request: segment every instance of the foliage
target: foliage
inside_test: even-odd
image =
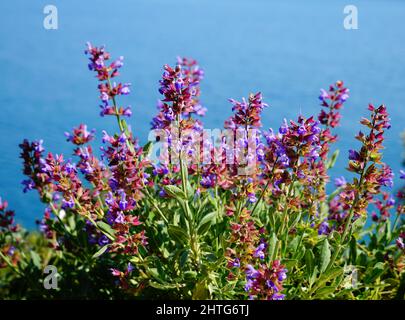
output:
[[[96,74],[101,102],[101,116],[111,116],[117,119],[119,132],[111,136],[103,130],[100,159],[95,155],[91,146],[96,133],[82,124],[65,136],[73,145],[76,162],[63,156],[45,152],[42,141],[25,141],[20,145],[24,168],[24,191],[36,190],[46,207],[43,219],[38,222],[40,232],[28,232],[14,224],[14,215],[0,199],[0,295],[4,298],[160,299],[403,299],[405,292],[404,206],[405,190],[388,192],[393,186],[393,172],[382,160],[384,134],[390,127],[386,106],[368,106],[370,117],[360,120],[365,129],[355,136],[360,143],[360,150],[349,150],[348,170],[354,175],[351,183],[342,177],[335,180],[335,190],[328,194],[329,170],[335,165],[339,152],[331,153],[331,145],[339,138],[332,131],[340,122],[340,111],[349,96],[349,91],[340,80],[320,94],[322,109],[317,118],[300,116],[294,121],[285,120],[277,131],[261,129],[261,115],[267,108],[260,93],[251,94],[247,100],[230,100],[234,114],[224,123],[224,130],[216,131],[214,139],[207,135],[200,118],[206,111],[199,100],[203,72],[193,59],[179,58],[175,67],[165,66],[159,90],[163,97],[158,104],[158,114],[152,121],[152,141],[141,147],[124,118],[132,115],[131,107],[118,104],[118,98],[130,94],[130,84],[114,82],[123,64],[122,56],[108,65],[109,55],[105,48],[88,45],[89,69]],[[58,290],[46,290],[43,285],[44,267],[53,264],[58,270]],[[373,209],[371,223],[367,222],[368,213]]]

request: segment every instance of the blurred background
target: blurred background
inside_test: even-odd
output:
[[[360,128],[359,119],[368,115],[367,103],[386,104],[392,118],[392,129],[387,133],[384,160],[396,171],[396,183],[401,163],[402,145],[400,133],[405,127],[405,1],[397,0],[332,1],[316,0],[277,1],[265,0],[128,0],[106,1],[52,0],[52,2],[35,0],[0,1],[0,109],[0,194],[16,211],[19,222],[33,229],[35,220],[42,216],[44,206],[39,202],[36,190],[24,195],[21,185],[22,176],[18,144],[24,139],[44,139],[44,145],[48,152],[71,154],[71,146],[65,141],[64,132],[81,123],[96,129],[100,139],[102,129],[112,132],[117,130],[115,118],[99,118],[97,81],[87,67],[87,59],[84,55],[85,42],[90,41],[96,45],[105,44],[114,57],[125,56],[125,64],[121,71],[120,81],[132,83],[132,94],[119,100],[124,104],[132,104],[133,116],[129,122],[142,143],[146,141],[151,119],[156,112],[156,102],[160,97],[158,85],[164,63],[174,64],[177,56],[194,57],[206,73],[202,86],[202,102],[208,109],[204,122],[207,128],[220,128],[231,113],[231,106],[227,99],[246,97],[251,92],[261,91],[270,107],[263,112],[264,128],[278,128],[283,118],[296,119],[300,111],[304,116],[317,115],[320,109],[318,97],[320,88],[326,88],[340,78],[351,89],[350,98],[344,107],[341,126],[337,131],[340,137],[335,147],[342,151],[331,178],[343,175],[350,177],[346,170],[348,149],[360,147],[354,137]],[[58,30],[46,30],[43,25],[44,7],[50,3],[58,8]],[[358,8],[358,30],[346,30],[343,26],[345,15],[342,10],[350,3]]]

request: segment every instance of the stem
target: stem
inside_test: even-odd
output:
[[[339,245],[335,251],[325,271],[325,272],[329,270],[331,268],[340,252],[342,245],[346,240],[347,235],[349,231],[354,214],[354,209],[360,199],[360,192],[359,190],[356,194],[355,198],[351,207],[348,218],[346,220],[345,228]],[[361,174],[360,179],[357,185],[357,190],[361,189],[364,177],[364,174],[366,170],[368,162],[368,149],[366,155],[364,165]],[[372,130],[371,128],[370,135],[374,134],[373,133],[375,124],[375,117],[373,117]]]
[[[96,228],[108,238],[112,241],[115,241],[115,237],[112,236],[108,233],[101,229],[91,216],[91,215],[89,212],[88,215],[85,216]],[[75,197],[74,200],[74,201],[76,205],[77,205],[79,209],[83,210],[79,202]]]
[[[251,215],[252,216],[253,216],[257,208],[259,203],[262,199],[268,188],[271,180],[270,181],[270,177],[269,178],[262,192],[259,197],[259,198],[256,202],[252,210]],[[275,169],[276,164],[278,159],[278,155],[276,159],[274,162],[271,174],[270,176],[272,177],[273,177]]]
[[[12,264],[8,257],[6,257],[0,250],[0,256],[12,270],[18,274],[19,276],[23,276],[23,275],[20,271],[16,266]]]
[[[169,224],[169,222],[165,215],[163,213],[158,206],[155,201],[151,194],[149,192],[145,185],[144,185],[147,196],[150,200],[153,206],[156,210],[167,225]]]
[[[198,268],[199,262],[199,252],[196,232],[195,231],[193,217],[188,203],[187,180],[187,171],[186,173],[187,168],[184,163],[182,157],[183,153],[181,148],[180,150],[179,158],[180,164],[180,168],[182,184],[182,190],[184,194],[186,199],[184,202],[184,207],[187,221],[189,226],[190,246],[193,253],[195,266]],[[181,117],[180,112],[177,116],[177,124],[179,132],[178,135],[179,141],[181,144]]]
[[[121,133],[125,132],[121,119],[119,114],[119,110],[116,101],[115,96],[113,96],[112,99],[114,108],[115,108],[116,117]],[[130,137],[127,137],[126,142],[127,145],[129,149],[133,152],[134,152],[134,148],[132,144],[130,143],[128,139]],[[109,88],[112,88],[110,75],[109,75],[107,80],[108,82]]]

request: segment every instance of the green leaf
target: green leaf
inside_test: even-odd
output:
[[[208,222],[212,222],[210,223],[214,224],[216,220],[216,218],[218,214],[215,210],[214,212],[209,213],[203,216],[199,223],[198,227],[199,227],[204,224]]]
[[[317,290],[316,293],[315,298],[328,298],[326,297],[336,291],[336,287],[332,286],[326,286],[328,287],[323,287]]]
[[[185,200],[186,198],[183,191],[178,187],[173,185],[168,185],[164,187],[165,192],[169,195],[179,200]]]
[[[325,283],[340,276],[344,271],[343,268],[339,267],[335,267],[337,268],[333,268],[326,272],[321,275],[317,283],[317,286],[320,287]]]
[[[102,221],[98,221],[97,224],[98,227],[103,231],[109,235],[114,239],[114,236],[115,232],[110,225]]]
[[[357,242],[356,238],[352,236],[350,242],[350,260],[352,264],[355,264],[357,257]]]
[[[165,290],[169,290],[177,288],[177,285],[175,284],[161,284],[153,281],[149,281],[149,285],[154,288],[156,289]]]
[[[314,255],[311,249],[307,249],[305,253],[306,272],[308,278],[312,276],[314,271],[315,263],[314,261],[315,259]]]
[[[189,270],[189,271],[184,272],[184,276],[185,280],[194,280],[196,279],[198,275],[196,271]]]
[[[151,141],[147,142],[143,147],[143,154],[147,157],[149,157],[151,152],[153,148],[153,142]]]
[[[287,248],[288,252],[292,252],[294,257],[294,255],[299,245],[300,239],[300,237],[294,237],[294,238],[289,244],[288,242],[288,246]]]
[[[189,254],[189,249],[185,249],[180,255],[179,263],[180,267],[180,268],[184,268],[188,260]]]
[[[320,254],[320,272],[322,273],[325,271],[329,264],[331,256],[331,252],[329,243],[327,239],[325,239],[322,246]]]
[[[31,258],[34,265],[39,269],[41,269],[42,265],[41,267],[41,259],[37,252],[33,251],[30,251]]]
[[[197,234],[200,236],[204,236],[210,229],[211,225],[211,222],[209,221],[199,227],[197,230]]]
[[[108,249],[109,245],[106,245],[102,247],[91,257],[96,258],[100,256]]]
[[[331,159],[328,161],[327,165],[327,169],[333,168],[335,165],[340,152],[339,150],[336,150],[332,155]]]
[[[298,260],[296,259],[283,259],[282,262],[283,266],[284,264],[288,270],[292,269],[296,264],[297,266]]]
[[[371,284],[375,282],[375,280],[383,274],[385,270],[385,266],[383,262],[379,262],[375,264],[373,268],[367,275],[364,280],[364,283]]]
[[[200,222],[197,228],[197,231],[198,235],[203,236],[210,228],[213,224],[215,224],[217,213],[218,212],[211,212],[203,217]]]
[[[315,266],[313,270],[311,275],[310,276],[309,281],[311,287],[315,282],[317,278],[318,272],[318,266]]]
[[[295,227],[300,220],[301,218],[301,212],[299,212],[293,221],[292,219],[291,222],[289,225],[289,229],[291,229]]]
[[[70,230],[73,230],[71,231],[75,230],[76,226],[75,217],[75,215],[69,215],[67,219]]]
[[[270,239],[269,244],[268,253],[270,260],[271,261],[275,260],[276,251],[278,240],[276,234],[273,232]]]
[[[210,293],[207,285],[207,281],[204,280],[197,283],[193,291],[193,293],[192,298],[195,300],[205,300],[209,298],[210,297]]]
[[[168,228],[168,232],[169,234],[176,242],[184,244],[188,242],[188,236],[184,230],[178,226],[170,225]]]

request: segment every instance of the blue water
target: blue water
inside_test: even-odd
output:
[[[348,31],[343,28],[343,8],[348,1],[301,0],[291,1],[247,0],[150,0],[102,1],[54,0],[50,3],[57,6],[59,17],[59,30],[47,30],[43,28],[43,8],[50,2],[35,0],[0,1],[0,106],[0,194],[17,212],[19,221],[28,227],[34,227],[34,220],[42,215],[43,209],[35,192],[23,194],[20,183],[22,179],[18,145],[23,138],[44,139],[46,149],[58,153],[71,153],[70,145],[65,142],[63,132],[83,122],[96,129],[116,130],[114,118],[99,118],[97,84],[91,73],[87,71],[87,62],[83,52],[85,42],[89,40],[97,44],[106,44],[114,56],[126,56],[121,80],[133,83],[133,94],[120,101],[133,105],[134,115],[130,122],[138,137],[145,141],[159,94],[157,89],[163,63],[174,63],[177,55],[196,57],[207,74],[202,85],[202,101],[209,110],[205,120],[205,127],[221,127],[224,119],[230,115],[229,97],[238,98],[260,90],[271,107],[264,112],[264,127],[278,127],[283,118],[295,118],[300,111],[305,115],[316,114],[319,110],[318,94],[319,89],[341,78],[351,88],[351,96],[343,112],[342,126],[337,130],[341,138],[337,146],[343,152],[332,175],[345,174],[347,149],[359,147],[353,136],[360,129],[359,118],[367,114],[366,107],[369,102],[387,105],[391,114],[393,127],[387,134],[385,160],[397,173],[400,168],[402,147],[399,133],[405,128],[405,1],[383,0],[349,1],[359,8],[359,29]]]

